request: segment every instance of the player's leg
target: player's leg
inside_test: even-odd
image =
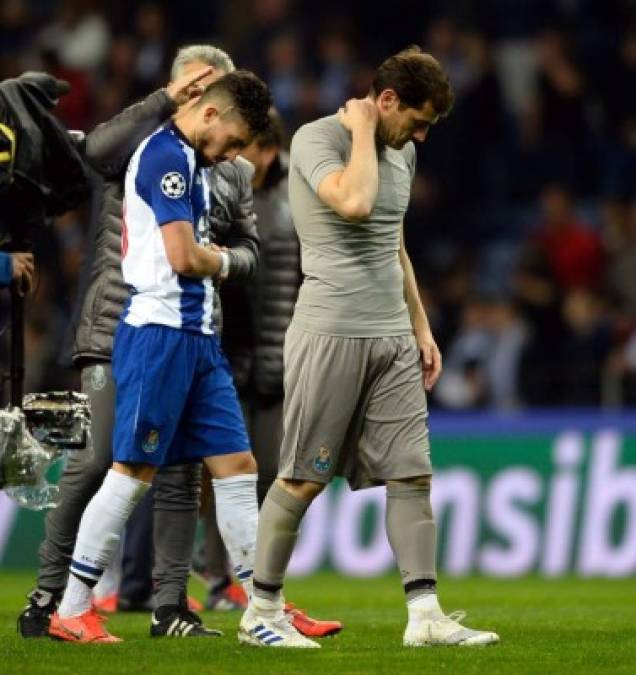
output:
[[[283,409],[283,400],[280,396],[270,397],[256,396],[252,402],[249,419],[249,433],[252,444],[252,450],[258,465],[258,472],[257,495],[260,508],[266,495],[276,478],[278,471],[280,449],[282,440],[283,425],[282,421]]]
[[[248,415],[250,436],[252,443],[252,449],[258,465],[257,497],[261,507],[268,492],[275,480],[278,470],[280,449],[283,435],[283,398],[279,396],[255,396],[251,403]],[[342,630],[342,622],[335,620],[316,619],[290,602],[285,602],[285,611],[292,619],[293,626],[306,637],[324,637],[334,635]]]
[[[247,597],[241,585],[232,581],[229,557],[218,527],[214,494],[210,481],[209,488],[209,499],[203,514],[205,532],[204,555],[204,567],[209,588],[206,600],[206,608],[219,611],[227,611],[243,609],[247,606]]]
[[[192,557],[192,550],[198,516],[199,500],[201,480],[201,463],[191,463],[167,466],[160,469],[155,479],[154,518],[153,537],[155,553],[155,563],[153,571],[153,577],[155,584],[155,603],[157,608],[185,605],[185,591],[189,575]]]
[[[38,571],[37,587],[28,595],[29,603],[18,618],[18,629],[23,637],[41,637],[47,635],[51,615],[55,610],[64,590],[68,576],[68,569],[82,514],[86,506],[98,489],[112,463],[112,434],[115,398],[113,378],[110,363],[92,363],[84,367],[81,374],[82,391],[89,396],[91,407],[91,429],[92,449],[70,453],[59,486],[58,506],[48,512],[45,521],[45,537],[39,548],[40,565]]]
[[[282,431],[282,399],[278,397],[265,399],[261,397],[241,397],[241,405],[249,433],[253,454],[256,460],[258,469],[257,490],[257,497],[259,509],[276,476]],[[239,595],[231,582],[228,565],[228,556],[218,526],[213,490],[211,503],[205,514],[206,546],[206,571],[210,578],[210,590],[205,605],[211,609],[245,609],[246,601],[244,594]]]
[[[220,635],[219,631],[205,627],[200,618],[188,608],[187,595],[187,582],[189,577],[195,533],[198,518],[201,477],[201,462],[172,465],[161,468],[154,479],[154,539],[155,563],[153,573],[156,587],[155,602],[156,608],[152,617],[150,633],[152,637],[212,637]],[[182,441],[180,436],[174,443]]]
[[[121,566],[121,582],[119,588],[118,609],[124,611],[150,611],[152,607],[153,582],[152,571],[154,562],[153,539],[153,505],[155,490],[151,489],[136,507],[127,523],[124,538]]]
[[[98,491],[90,501],[83,513],[71,562],[68,582],[58,610],[52,617],[49,632],[51,636],[72,641],[91,642],[114,642],[119,640],[103,629],[99,616],[91,606],[93,589],[118,549],[123,529],[133,509],[149,488],[156,468],[149,465],[137,464],[126,464],[115,462]]]
[[[297,538],[300,522],[312,500],[330,480],[339,462],[341,450],[354,413],[363,382],[365,356],[350,340],[310,334],[290,328],[285,341],[285,377],[284,436],[281,448],[279,478],[271,487],[261,507],[254,575],[254,595],[241,622],[239,639],[245,643],[262,646],[287,646],[312,647],[318,644],[287,632],[283,621],[283,600],[281,592],[286,571]]]
[[[430,498],[430,475],[410,480],[387,481],[387,533],[399,567],[406,596],[408,621],[403,640],[404,645],[414,647],[438,645],[453,646],[482,646],[495,644],[500,640],[495,632],[470,629],[460,623],[463,617],[462,611],[446,616],[438,603],[435,568],[436,542],[435,524]]]
[[[386,481],[387,500],[386,519],[387,534],[395,555],[405,591],[409,618],[403,641],[406,646],[420,646],[438,644],[466,646],[495,643],[499,638],[493,633],[468,629],[459,624],[456,616],[445,616],[438,604],[436,574],[436,529],[431,503],[431,478],[432,468],[430,460],[426,402],[418,351],[412,336],[400,338],[387,338],[377,342],[372,354],[372,362],[380,365],[379,376],[373,383],[367,406],[360,446],[362,464],[369,468],[373,478]]]
[[[113,432],[113,465],[102,485],[84,511],[71,563],[69,581],[58,611],[52,618],[49,632],[53,636],[72,641],[90,641],[109,642],[114,640],[102,627],[98,616],[90,607],[91,591],[113,554],[127,520],[135,506],[148,490],[157,468],[163,464],[173,440],[187,396],[191,379],[187,366],[187,344],[179,331],[170,331],[158,326],[134,327],[121,323],[115,335],[113,354],[113,374],[116,384],[115,422]]]
[[[248,596],[251,594],[255,544],[258,519],[258,505],[256,495],[257,465],[251,452],[237,451],[231,453],[206,457],[205,461],[212,478],[213,491],[218,528],[226,548],[236,576]]]

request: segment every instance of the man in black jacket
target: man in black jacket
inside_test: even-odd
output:
[[[29,603],[19,618],[19,629],[24,638],[47,635],[50,617],[65,586],[69,564],[82,512],[102,481],[112,462],[111,435],[113,423],[114,387],[110,363],[114,330],[128,295],[121,276],[120,240],[124,173],[131,155],[139,143],[163,122],[181,112],[195,100],[204,85],[235,68],[227,54],[211,46],[192,46],[181,49],[173,64],[172,83],[95,129],[86,139],[86,158],[105,180],[102,206],[94,246],[92,272],[76,334],[74,361],[81,369],[82,389],[91,398],[93,453],[78,453],[70,459],[60,483],[59,505],[47,515],[45,539],[40,548],[40,565],[37,588],[28,595]],[[154,531],[156,606],[151,629],[152,636],[175,635],[193,637],[214,635],[186,605],[185,595],[198,509],[200,482],[200,464],[190,464],[163,468],[155,478]],[[222,275],[230,279],[245,279],[254,274],[258,260],[258,240],[252,211],[251,170],[247,162],[220,163],[209,174],[211,192],[215,205],[211,213],[210,244],[227,248]],[[174,625],[179,625],[180,631],[171,631]]]

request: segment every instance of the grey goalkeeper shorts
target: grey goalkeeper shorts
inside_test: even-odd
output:
[[[419,353],[414,335],[374,338],[355,338],[323,335],[306,332],[291,325],[285,337],[285,380],[284,429],[278,477],[326,483],[335,475],[345,476],[353,489],[381,484],[388,480],[397,480],[432,474],[427,418],[427,405]]]

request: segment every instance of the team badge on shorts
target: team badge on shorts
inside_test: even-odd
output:
[[[146,437],[142,444],[142,448],[144,452],[149,453],[155,452],[159,445],[159,432],[156,430],[151,430]]]
[[[164,195],[171,199],[178,199],[184,195],[186,188],[186,182],[184,176],[178,172],[169,172],[162,177],[161,182],[161,189]]]
[[[330,455],[330,451],[326,448],[323,445],[319,450],[317,455],[314,460],[313,465],[316,472],[321,473],[325,473],[329,471],[332,465],[332,461]]]

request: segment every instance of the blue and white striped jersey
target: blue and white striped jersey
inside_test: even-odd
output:
[[[122,235],[122,269],[124,281],[131,289],[131,296],[123,316],[125,322],[134,326],[157,324],[212,335],[213,285],[211,278],[199,279],[186,277],[176,273],[168,262],[160,227],[172,221],[187,221],[192,223],[196,241],[207,231],[207,222],[210,205],[210,194],[205,170],[197,163],[196,152],[174,124],[170,123],[156,131],[142,142],[131,159],[126,175]]]

